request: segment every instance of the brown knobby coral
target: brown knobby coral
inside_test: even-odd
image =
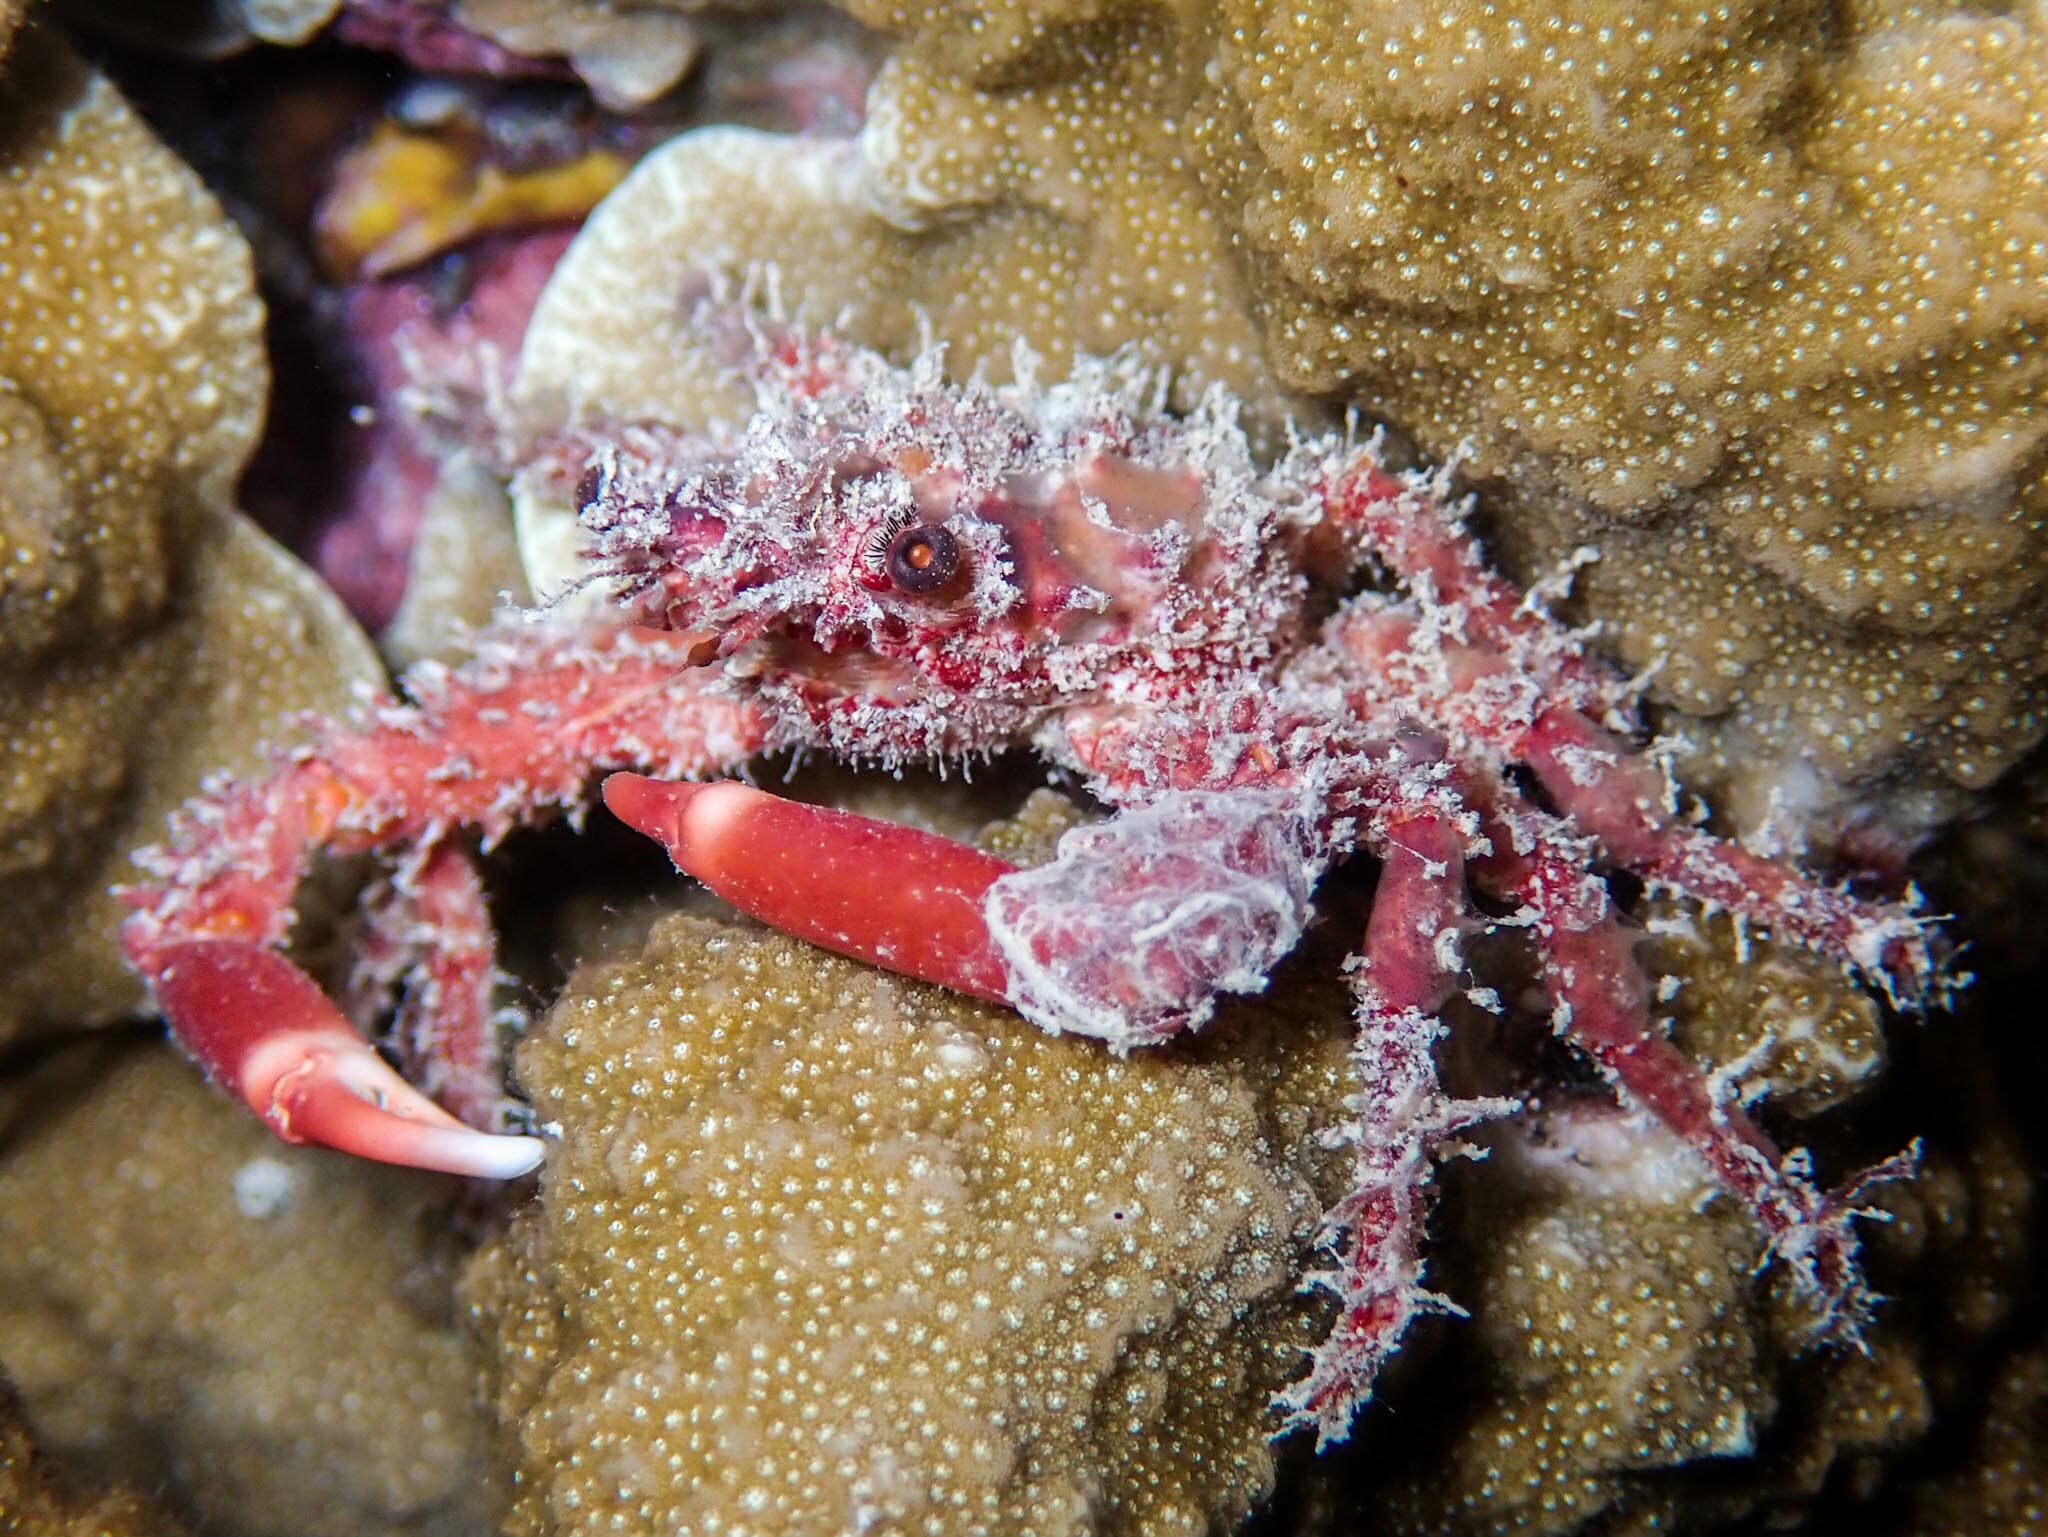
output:
[[[883,1527],[934,1532],[1180,1532],[1229,1529],[1272,1484],[1270,1395],[1297,1373],[1316,1307],[1296,1292],[1330,1171],[1314,1133],[1343,1113],[1345,995],[1308,979],[1286,989],[1287,1010],[1234,1003],[1192,1050],[1114,1060],[1083,1042],[1048,1038],[999,1009],[870,970],[732,920],[665,919],[636,956],[584,969],[520,1048],[520,1069],[541,1116],[561,1131],[540,1196],[472,1265],[466,1293],[493,1360],[494,1401],[521,1478],[512,1531],[803,1533]]]
[[[1893,786],[1869,813],[1909,829],[1995,777],[2042,733],[2048,439],[2041,410],[2048,360],[2033,341],[2048,314],[2048,15],[2039,7],[1485,4],[1281,7],[1241,0],[1222,8],[1208,110],[1194,117],[1205,182],[1253,277],[1276,369],[1293,387],[1338,392],[1394,419],[1495,490],[1502,548],[1532,570],[1592,543],[1602,557],[1582,573],[1584,599],[1629,661],[1656,668],[1659,695],[1716,725],[1697,734],[1738,818],[1850,816],[1843,792]]]
[[[1873,1195],[1885,1217],[1865,1229],[1873,1284],[1888,1296],[1860,1350],[1813,1352],[1783,1288],[1751,1276],[1738,1226],[1676,1148],[1606,1109],[1560,1096],[1540,1115],[1486,1130],[1487,1160],[1447,1171],[1439,1285],[1473,1309],[1374,1443],[1357,1449],[1346,1488],[1371,1490],[1372,1537],[1467,1537],[1625,1531],[1837,1530],[1843,1512],[1880,1497],[1903,1452],[1920,1445],[1945,1421],[1978,1418],[1981,1369],[2029,1291],[2033,1183],[2027,1150],[1973,1044],[1903,1048],[1915,1111],[1935,1129],[1916,1178]],[[1922,1487],[1927,1512],[1944,1489],[1973,1511],[1979,1480],[1986,1510],[2021,1508],[2034,1466],[2018,1448],[2028,1400],[2019,1385],[1990,1406],[1981,1452],[1957,1477]],[[1752,1065],[1791,1079],[1787,1103],[1813,1110],[1827,1103],[1830,1073],[1803,1075],[1829,1059],[1796,1053]]]
[[[891,1518],[920,1531],[1222,1531],[1269,1475],[1252,1450],[1276,1423],[1251,1412],[1315,1332],[1269,1267],[1310,1262],[1306,1232],[1279,1218],[1331,1180],[1300,1141],[1343,1113],[1341,998],[1283,976],[1271,1000],[1235,1004],[1191,1048],[1115,1061],[1033,1035],[1005,1016],[718,918],[664,919],[636,953],[587,965],[521,1048],[520,1071],[561,1136],[539,1197],[471,1266],[465,1294],[492,1361],[493,1398],[521,1487],[515,1532],[828,1531]],[[2013,1283],[2008,1251],[2024,1224],[2024,1172],[1998,1135],[1967,1162],[1939,1156],[1919,1182],[1884,1195],[1900,1221],[1874,1230],[1881,1281],[1962,1309],[1954,1329],[1893,1303],[1879,1318],[1872,1353],[1810,1354],[1804,1313],[1756,1278],[1754,1231],[1682,1145],[1621,1111],[1565,1098],[1539,1115],[1494,1129],[1488,1160],[1458,1172],[1438,1282],[1471,1310],[1391,1384],[1394,1414],[1363,1427],[1329,1494],[1334,1531],[1576,1533],[1603,1519],[1683,1523],[1805,1508],[1842,1464],[1895,1451],[1928,1429],[1927,1374],[1996,1324]],[[1168,1230],[1134,1229],[1112,1248],[1069,1213],[1128,1181],[1151,1181],[1145,1213],[1160,1219],[1174,1190],[1236,1188],[1254,1195],[1194,1248]],[[1010,858],[1041,860],[1073,814],[1045,792],[982,841]],[[1171,1463],[1170,1497],[1148,1508],[1125,1497],[1142,1456]],[[961,1300],[980,1288],[1021,1307],[995,1323]],[[1093,1492],[1068,1506],[1051,1499],[1059,1474]],[[916,792],[894,806],[961,823]],[[1128,1265],[1159,1283],[1148,1292],[1117,1283]],[[1199,1444],[1177,1416],[1206,1418]]]
[[[21,1415],[11,1387],[0,1377],[0,1537],[183,1537],[184,1527],[137,1492],[128,1488],[81,1492],[38,1447]]]
[[[1466,1421],[1453,1420],[1414,1466],[1391,1473],[1388,1526],[1402,1532],[1576,1532],[1611,1509],[1640,1501],[1642,1475],[1696,1462],[1748,1456],[1777,1407],[1758,1292],[1751,1279],[1753,1241],[1681,1144],[1606,1107],[1585,1106],[1493,1132],[1483,1179],[1466,1181],[1474,1205],[1451,1218],[1468,1241],[1477,1286],[1462,1298],[1473,1309],[1472,1338],[1461,1343],[1485,1363]]]
[[[1185,399],[1220,381],[1269,424],[1287,409],[1264,362],[1247,290],[1187,150],[1202,113],[1203,34],[1214,22],[1204,11],[1135,5],[993,4],[969,12],[892,0],[846,0],[849,15],[900,40],[869,93],[869,116],[860,137],[861,203],[880,217],[873,223],[925,270],[905,293],[932,308],[940,335],[959,349],[961,367],[1004,366],[1012,337],[1021,337],[1059,366],[1074,350],[1098,354],[1132,344],[1181,371]]]
[[[1962,1467],[1913,1489],[1908,1537],[2025,1537],[2048,1528],[2048,1346],[2037,1340],[2012,1353],[1994,1379],[1967,1459]]]
[[[1749,932],[1747,926],[1724,915],[1700,915],[1664,898],[1648,902],[1642,919],[1650,935],[1642,956],[1668,996],[1673,1036],[1696,1059],[1717,1063],[1749,1089],[1764,1092],[1781,1111],[1803,1118],[1847,1101],[1879,1079],[1886,1065],[1882,1007],[1839,970],[1795,949]]]
[[[107,889],[129,872],[128,851],[211,768],[256,762],[256,738],[294,708],[338,704],[351,681],[374,677],[374,659],[331,595],[231,507],[232,488],[261,423],[267,379],[248,249],[195,176],[152,136],[108,81],[33,28],[0,67],[0,718],[0,1037],[34,1022],[101,1020],[138,1007],[141,998],[108,949],[116,907]]]

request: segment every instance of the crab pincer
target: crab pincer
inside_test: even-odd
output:
[[[948,838],[860,815],[788,801],[739,783],[669,784],[623,772],[606,780],[603,798],[615,815],[666,846],[678,867],[751,916],[826,949],[1013,1008],[1043,1030],[1101,1038],[1119,1053],[1167,1040],[1207,1021],[1219,993],[1261,991],[1266,973],[1293,945],[1306,921],[1314,861],[1302,855],[1280,799],[1255,792],[1168,793],[1149,806],[1064,836],[1051,862],[1027,870]]]
[[[285,957],[247,939],[189,939],[166,946],[156,960],[154,992],[167,1020],[213,1079],[238,1094],[283,1141],[315,1143],[380,1161],[483,1178],[511,1178],[531,1171],[541,1161],[543,1145],[533,1137],[492,1135],[466,1125],[407,1083],[348,1022],[316,984]]]
[[[306,746],[278,756],[269,777],[211,783],[174,819],[166,842],[137,856],[149,879],[120,892],[132,908],[121,941],[179,1042],[215,1082],[237,1094],[285,1141],[321,1144],[375,1160],[477,1177],[513,1178],[540,1163],[542,1141],[507,1134],[489,912],[461,828],[501,838],[530,807],[567,803],[605,766],[640,761],[667,773],[703,772],[755,747],[747,711],[702,694],[673,644],[567,630],[514,632],[459,669],[421,670],[410,679],[414,702],[373,701],[347,720],[320,722]],[[425,1093],[409,1084],[306,974],[280,952],[295,925],[294,894],[315,858],[382,851],[393,854],[393,869],[371,900],[365,938],[374,942],[350,981],[358,1012],[373,1016],[399,993],[397,1054],[423,1078]]]

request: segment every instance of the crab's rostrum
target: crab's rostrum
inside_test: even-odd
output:
[[[1337,1322],[1282,1406],[1289,1424],[1340,1437],[1415,1312],[1439,1304],[1420,1284],[1425,1190],[1441,1143],[1498,1105],[1450,1099],[1432,1062],[1440,1009],[1462,981],[1461,945],[1483,921],[1527,927],[1558,1032],[1598,1067],[1620,1097],[1678,1130],[1749,1211],[1830,1334],[1853,1335],[1867,1308],[1852,1229],[1858,1190],[1898,1162],[1824,1195],[1712,1077],[1666,1039],[1600,869],[1620,870],[1835,958],[1904,1005],[1925,1003],[1944,986],[1923,921],[1716,838],[1677,814],[1657,763],[1635,747],[1630,691],[1531,599],[1488,568],[1437,478],[1388,473],[1370,444],[1323,436],[1262,467],[1220,395],[1180,418],[1163,411],[1158,379],[1123,361],[1082,362],[1066,383],[953,386],[932,353],[905,370],[848,343],[715,312],[703,324],[755,382],[759,411],[738,433],[688,435],[648,421],[569,429],[522,445],[520,470],[579,504],[593,561],[585,600],[503,618],[458,668],[416,668],[405,695],[321,728],[262,781],[210,784],[143,863],[124,944],[186,1049],[285,1137],[460,1173],[513,1176],[540,1161],[541,1141],[502,1133],[490,930],[467,839],[580,805],[602,772],[604,803],[737,906],[818,944],[1016,1008],[1036,1024],[1133,1050],[1201,1024],[1219,991],[1255,991],[1303,931],[1319,874],[1355,852],[1379,861],[1378,889],[1356,963],[1358,1093],[1344,1131],[1356,1181],[1326,1221]],[[780,748],[890,766],[1029,745],[1117,813],[1065,837],[1053,862],[1029,871],[931,835],[779,799],[717,776]],[[399,1035],[426,1094],[399,1080],[323,993],[281,954],[301,873],[316,851],[392,850],[351,1001],[381,1001],[403,980]]]

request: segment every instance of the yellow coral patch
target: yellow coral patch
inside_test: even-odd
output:
[[[481,158],[483,150],[460,135],[413,131],[388,122],[379,124],[368,141],[345,156],[316,216],[316,236],[325,266],[343,279],[386,276],[485,233],[529,225],[579,219],[618,182],[627,167],[623,158],[609,151],[592,150],[563,165],[512,172]]]

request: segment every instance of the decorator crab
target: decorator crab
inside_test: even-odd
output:
[[[1320,873],[1357,852],[1379,861],[1375,901],[1355,965],[1358,1091],[1344,1131],[1356,1182],[1325,1223],[1338,1319],[1284,1405],[1291,1423],[1339,1437],[1414,1313],[1439,1304],[1421,1287],[1420,1236],[1432,1159],[1446,1137],[1499,1106],[1449,1099],[1432,1062],[1440,1009],[1461,982],[1461,944],[1483,920],[1528,928],[1557,1029],[1628,1101],[1677,1130],[1748,1210],[1834,1333],[1853,1333],[1866,1310],[1851,1227],[1858,1190],[1901,1160],[1827,1195],[1661,1029],[1601,869],[1621,870],[1839,960],[1904,1004],[1942,987],[1923,923],[1712,836],[1675,814],[1663,773],[1633,745],[1629,692],[1533,601],[1488,568],[1436,479],[1388,473],[1371,448],[1336,436],[1301,442],[1262,469],[1220,395],[1179,420],[1163,413],[1156,380],[1124,362],[1084,362],[1068,383],[952,387],[930,354],[906,370],[839,340],[735,323],[760,408],[742,432],[702,438],[629,422],[528,444],[522,473],[547,477],[580,505],[607,617],[572,617],[569,605],[507,617],[479,635],[463,666],[416,668],[395,699],[323,727],[261,781],[210,784],[142,863],[123,942],[186,1050],[286,1138],[473,1176],[517,1176],[543,1158],[540,1139],[501,1133],[491,934],[466,838],[581,805],[601,773],[604,804],[735,906],[819,945],[1014,1008],[1042,1027],[1138,1049],[1201,1025],[1219,991],[1255,991],[1302,933]],[[960,758],[1029,744],[1117,813],[1064,837],[1052,862],[1029,870],[923,832],[786,801],[719,776],[777,748],[878,763]],[[319,851],[396,853],[372,903],[364,990],[385,997],[404,979],[399,1037],[422,1085],[403,1081],[311,980],[282,955],[301,874]]]

